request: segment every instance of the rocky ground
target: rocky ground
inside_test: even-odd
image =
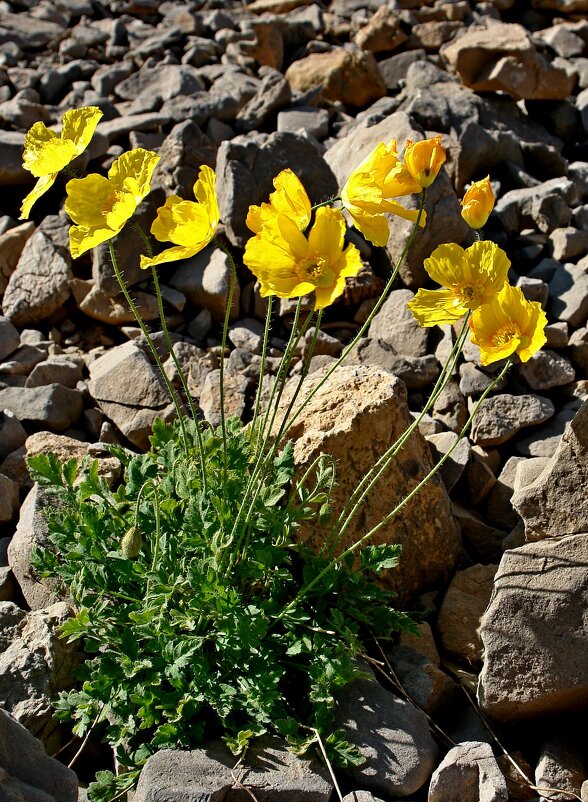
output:
[[[392,693],[374,680],[353,685],[341,706],[341,724],[367,757],[364,766],[338,778],[346,802],[423,802],[588,799],[588,757],[582,713],[588,705],[588,138],[588,2],[584,0],[456,0],[191,2],[147,0],[3,0],[0,4],[0,482],[0,706],[0,756],[0,800],[33,799],[76,800],[76,775],[42,754],[58,752],[64,735],[50,718],[49,696],[68,685],[78,653],[54,636],[68,610],[51,589],[29,577],[31,546],[44,540],[43,495],[27,478],[24,455],[51,450],[63,456],[93,454],[113,482],[121,466],[99,444],[113,441],[144,449],[153,418],[171,416],[172,408],[114,279],[106,247],[73,263],[69,255],[61,182],[36,205],[30,222],[16,220],[32,177],[20,167],[24,132],[38,119],[53,125],[67,109],[96,104],[105,113],[89,150],[75,167],[102,170],[128,147],[147,147],[162,155],[153,190],[141,212],[146,227],[171,191],[189,198],[197,167],[206,163],[217,169],[224,237],[239,261],[248,233],[244,222],[248,205],[266,200],[278,170],[293,167],[316,203],[334,195],[353,167],[379,142],[442,134],[449,160],[426,201],[429,220],[401,271],[401,278],[337,381],[327,386],[322,407],[337,410],[338,436],[329,435],[319,408],[310,411],[298,446],[300,463],[327,445],[347,473],[374,460],[374,443],[394,438],[397,424],[419,410],[456,333],[419,330],[405,304],[427,279],[421,263],[441,241],[470,244],[472,237],[459,215],[458,199],[469,182],[490,173],[498,201],[485,233],[507,251],[512,261],[511,281],[548,311],[548,345],[484,402],[473,429],[443,468],[443,478],[383,537],[404,543],[403,564],[389,577],[404,604],[425,613],[421,639],[405,638],[382,657],[403,690]],[[192,753],[159,753],[144,770],[135,801],[164,798],[172,776],[176,800],[252,798],[238,783],[254,789],[258,800],[334,800],[333,780],[324,768],[295,759],[271,739],[237,776],[219,745]],[[218,422],[219,326],[227,300],[229,268],[221,250],[210,250],[160,270],[168,316],[191,392],[209,421]],[[392,506],[405,484],[453,444],[470,408],[491,380],[468,344],[462,365],[395,469],[365,513],[374,520]],[[375,249],[350,230],[366,267],[327,314],[312,371],[334,359],[366,318],[404,241],[409,226],[395,217],[387,249]],[[230,410],[247,421],[259,367],[264,308],[251,275],[240,263],[226,362]],[[156,296],[138,265],[139,242],[131,229],[117,240],[121,263],[146,320],[157,319]],[[272,331],[270,370],[277,369],[293,307],[281,301]]]

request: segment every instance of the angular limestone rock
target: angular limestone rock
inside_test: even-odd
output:
[[[462,742],[449,751],[433,775],[429,789],[428,802],[507,802],[509,796],[505,778],[500,769],[489,744],[482,742]]]

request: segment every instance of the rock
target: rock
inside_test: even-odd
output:
[[[121,291],[113,295],[103,289],[92,280],[74,279],[69,283],[79,309],[92,319],[113,325],[121,325],[127,323],[133,323],[136,319]],[[144,322],[155,320],[159,317],[158,305],[155,296],[133,288],[132,297],[141,314]]]
[[[82,364],[78,361],[67,355],[57,355],[51,357],[45,361],[37,363],[29,375],[24,387],[34,387],[46,385],[52,383],[56,383],[74,390],[78,382],[82,380]]]
[[[59,627],[71,616],[69,605],[63,602],[58,602],[45,609],[29,612],[19,625],[18,635],[0,655],[0,695],[4,701],[4,709],[28,729],[31,734],[39,738],[48,752],[57,751],[61,740],[58,724],[53,717],[52,698],[57,692],[72,687],[72,670],[80,661],[79,644],[68,644],[58,636]]]
[[[204,85],[200,76],[195,68],[189,65],[165,64],[154,67],[145,66],[122,81],[116,84],[115,92],[118,97],[138,103],[145,99],[151,103],[149,108],[137,108],[137,112],[151,111],[166,100],[181,94],[187,95],[204,89]]]
[[[585,758],[582,754],[582,749],[570,739],[563,739],[551,738],[543,744],[535,770],[535,785],[542,789],[560,789],[560,793],[549,791],[543,791],[542,798],[563,802],[573,794],[580,795],[583,781],[586,776]]]
[[[423,621],[417,623],[418,635],[408,632],[400,632],[398,639],[399,645],[408,647],[412,650],[420,653],[430,662],[436,666],[440,666],[441,661],[433,633],[429,624]]]
[[[364,26],[357,33],[354,38],[355,43],[364,50],[374,52],[392,51],[405,42],[408,37],[401,26],[401,19],[399,14],[386,6],[381,6]]]
[[[43,548],[49,546],[46,509],[55,506],[55,498],[35,484],[22,505],[15,533],[8,547],[8,562],[19,585],[26,602],[32,610],[39,610],[55,603],[58,598],[57,590],[59,582],[48,578],[37,578],[31,568],[32,553],[35,547]]]
[[[15,14],[4,11],[0,23],[0,35],[1,41],[14,41],[23,49],[36,48],[43,48],[51,41],[63,35],[65,26],[61,24],[24,13]]]
[[[259,128],[270,115],[288,106],[291,99],[291,86],[281,73],[269,66],[260,67],[259,74],[262,79],[261,84],[255,96],[250,99],[238,112],[236,118],[236,128],[241,131],[253,131]]]
[[[292,168],[303,184],[313,204],[337,195],[337,183],[330,169],[307,137],[287,132],[277,132],[269,135],[263,134],[242,135],[221,144],[218,152],[217,169],[220,213],[230,242],[237,247],[244,247],[246,241],[252,235],[245,223],[249,205],[267,202],[270,193],[274,191],[273,180],[282,169]]]
[[[24,444],[27,436],[24,428],[18,419],[10,410],[0,410],[0,462],[6,458],[9,453],[14,451]]]
[[[526,458],[519,456],[513,456],[507,460],[488,498],[486,519],[492,525],[507,528],[512,528],[519,522],[520,516],[513,508],[511,502],[517,471],[520,464],[526,462]]]
[[[526,363],[522,363],[517,370],[532,390],[545,390],[571,383],[575,380],[575,372],[572,364],[569,359],[546,348],[537,352]]]
[[[488,605],[492,593],[494,576],[498,565],[483,565],[477,564],[456,573],[443,599],[437,623],[437,629],[443,649],[462,663],[475,667],[481,666],[483,655],[483,646],[479,631],[481,618]]]
[[[566,99],[574,88],[575,78],[562,69],[552,65],[536,51],[525,29],[520,24],[493,22],[486,26],[470,25],[462,34],[441,48],[441,55],[459,74],[464,84],[475,91],[505,91],[517,99]]]
[[[505,552],[495,578],[493,596],[479,628],[485,651],[485,659],[478,687],[478,701],[483,711],[502,722],[581,709],[588,703],[588,635],[582,622],[588,599],[588,538],[583,534],[531,543]]]
[[[379,685],[369,670],[369,678],[355,680],[339,692],[336,711],[337,723],[343,730],[346,738],[358,748],[365,761],[361,766],[344,768],[343,772],[353,784],[373,792],[387,795],[408,796],[421,788],[431,775],[437,756],[437,748],[429,732],[426,716],[411,703],[394,695]]]
[[[550,305],[549,307],[552,314],[557,320],[564,321],[575,327],[583,326],[588,318],[588,273],[578,265],[568,264],[558,266],[549,284]]]
[[[486,563],[498,561],[503,551],[503,542],[506,535],[506,531],[488,525],[483,518],[473,511],[469,510],[454,502],[453,511],[462,533],[462,540],[476,560]]]
[[[484,498],[486,498],[496,484],[496,478],[493,469],[484,455],[480,453],[480,446],[475,446],[471,452],[470,460],[466,466],[464,472],[465,485],[467,493],[467,497],[472,504],[477,506]]]
[[[525,523],[525,535],[528,541],[588,532],[588,499],[584,490],[588,482],[588,402],[585,402],[567,428],[556,451],[550,461],[536,480],[529,485],[515,492],[512,498],[513,505]]]
[[[78,462],[80,469],[84,460],[92,462],[97,459],[98,474],[111,487],[121,475],[121,465],[119,460],[105,451],[96,453],[96,449],[92,445],[73,438],[42,431],[30,435],[26,441],[26,453],[28,457],[43,453],[54,453],[62,463],[74,457]],[[78,469],[78,478],[75,483],[77,483],[82,472]]]
[[[215,166],[216,149],[197,123],[204,123],[209,116],[223,117],[218,107],[198,112],[193,109],[190,117],[195,119],[185,119],[174,126],[159,149],[160,161],[154,177],[153,187],[163,189],[166,194],[178,194],[182,197],[193,200],[193,187],[201,165]],[[210,107],[212,93],[205,93]],[[145,275],[137,265],[136,269],[137,275]],[[150,227],[151,221],[145,220],[144,228]],[[132,250],[132,242],[129,240],[128,247]],[[216,100],[216,107],[220,102]]]
[[[434,772],[429,789],[428,802],[501,802],[506,802],[509,798],[506,781],[494,757],[491,746],[484,742],[465,741],[452,748]]]
[[[387,654],[395,674],[399,679],[404,691],[415,704],[427,714],[432,715],[441,710],[451,701],[456,689],[456,685],[448,675],[426,657],[413,649],[403,646],[396,646]]]
[[[567,425],[574,417],[578,409],[578,402],[574,401],[564,405],[560,411],[544,426],[536,433],[528,437],[517,440],[516,447],[516,452],[524,456],[535,457],[552,457],[556,450]]]
[[[433,406],[432,415],[435,419],[439,420],[449,429],[458,434],[461,432],[469,417],[468,411],[465,400],[457,382],[449,381],[437,397]]]
[[[170,286],[182,292],[195,306],[207,309],[215,321],[222,322],[224,319],[229,293],[231,277],[231,267],[227,256],[219,249],[211,249],[207,248],[192,258],[184,260],[181,265],[177,267],[169,282]],[[240,289],[238,281],[235,288],[231,310],[231,319],[237,319],[239,308]]]
[[[462,394],[467,397],[478,396],[482,394],[490,385],[494,377],[490,374],[486,373],[483,368],[470,362],[462,362],[459,367],[460,378],[459,387]],[[496,385],[496,390],[499,391],[505,388],[507,383],[506,377]]]
[[[559,24],[542,30],[537,32],[537,36],[551,47],[557,54],[563,58],[568,58],[582,55],[585,47],[585,43],[583,39],[564,25]]]
[[[236,348],[242,349],[252,354],[261,354],[263,342],[264,327],[262,323],[254,318],[245,318],[230,326],[228,332],[228,338]]]
[[[287,802],[329,802],[333,788],[327,768],[317,760],[302,759],[294,755],[278,737],[264,736],[253,743],[241,759],[236,759],[222,743],[212,742],[206,748],[189,751],[161,750],[148,759],[141,773],[133,802],[149,802],[157,798],[201,800],[235,800],[251,795],[250,787],[260,802],[276,802],[281,799]]]
[[[41,387],[10,387],[0,390],[0,409],[6,409],[12,411],[16,418],[26,425],[41,426],[54,432],[63,432],[78,420],[82,412],[83,403],[81,395],[75,390],[68,389],[59,384],[52,383]]]
[[[464,437],[454,449],[441,468],[440,473],[448,493],[450,493],[461,476],[469,460],[471,448],[467,437]],[[452,431],[444,431],[437,434],[433,434],[425,437],[431,449],[434,463],[440,460],[456,443],[458,439],[458,435]]]
[[[215,427],[221,424],[220,387],[220,370],[212,370],[206,376],[201,390],[199,402],[205,418],[210,423]],[[225,374],[224,387],[224,397],[225,403],[224,408],[226,417],[235,417],[242,418],[245,408],[247,391],[249,382],[246,377],[239,375],[233,375]]]
[[[32,235],[25,244],[15,269],[8,281],[3,301],[3,312],[15,325],[22,326],[47,318],[62,306],[70,294],[69,283],[72,277],[69,258],[61,247],[51,239],[41,225]]]
[[[368,105],[386,94],[386,89],[373,54],[362,50],[355,45],[347,45],[325,53],[314,53],[292,63],[285,73],[286,78],[293,90],[305,92],[320,85],[322,96],[326,99],[355,107]]]
[[[328,135],[329,127],[329,115],[326,109],[307,107],[300,108],[288,109],[279,112],[277,118],[277,130],[281,132],[290,132],[294,133],[304,131],[320,140],[324,139]]]
[[[556,228],[550,234],[549,238],[551,246],[551,253],[554,259],[558,261],[563,261],[572,260],[578,257],[585,255],[588,250],[588,232],[582,231],[572,226],[562,228]]]
[[[510,439],[524,427],[537,425],[547,420],[554,414],[555,408],[552,402],[546,398],[534,395],[524,395],[516,396],[508,394],[498,394],[487,398],[482,402],[474,419],[471,432],[472,439],[475,443],[484,447],[502,444]]]
[[[463,28],[463,24],[459,21],[443,20],[433,20],[420,23],[418,23],[412,27],[409,43],[409,47],[422,48],[429,52],[436,52],[449,40],[453,38],[455,34]]]
[[[302,473],[320,452],[331,454],[337,466],[337,482],[332,500],[335,519],[361,478],[413,421],[406,405],[406,394],[403,382],[382,369],[342,365],[328,380],[307,404],[298,418],[284,433],[284,439],[293,439],[296,467]],[[404,600],[448,577],[460,551],[459,534],[450,513],[447,495],[440,479],[434,477],[406,508],[376,533],[371,543],[401,543],[403,547],[401,561],[402,569],[385,571],[378,576],[381,581],[398,592],[400,599]],[[363,503],[361,519],[351,522],[338,547],[340,551],[357,541],[372,527],[378,524],[406,496],[407,488],[412,487],[430,470],[431,464],[427,446],[420,433],[415,432]],[[317,528],[300,534],[311,548],[319,549],[328,531]],[[305,398],[325,375],[324,369],[312,374],[305,380],[299,398]],[[290,384],[282,396],[281,408],[283,413],[295,384]],[[350,437],[355,447],[349,449]]]
[[[10,356],[9,360],[0,365],[0,377],[5,378],[6,375],[26,377],[34,368],[39,363],[45,360],[47,355],[46,350],[27,344],[23,344],[14,352]]]
[[[5,232],[0,235],[0,296],[4,294],[9,280],[15,269],[25,244],[35,230],[35,226],[32,221],[28,221]]]
[[[19,508],[19,487],[17,483],[0,473],[0,525],[10,522]]]
[[[2,155],[0,158],[0,186],[21,185],[27,185],[31,180],[31,175],[22,167],[22,155],[24,143],[24,134],[19,132],[7,131],[2,130],[0,133],[0,152]]]
[[[369,332],[370,337],[379,339],[392,346],[395,352],[399,354],[421,357],[427,355],[428,329],[419,326],[417,321],[406,305],[413,299],[414,293],[407,289],[399,289],[391,292],[378,312],[374,317],[370,325]]]
[[[20,336],[18,331],[10,320],[6,317],[0,315],[0,361],[3,360],[14,352],[20,346]]]
[[[408,389],[419,389],[426,386],[436,378],[439,372],[439,367],[436,359],[433,355],[419,356],[409,356],[401,354],[397,354],[393,346],[381,340],[368,337],[359,340],[347,359],[347,364],[353,364],[370,366],[382,368],[400,378],[406,385]]]
[[[20,799],[43,802],[78,802],[78,780],[76,774],[57,760],[45,754],[42,743],[8,713],[0,708],[0,769],[5,773],[2,779],[3,795],[7,802]]]
[[[90,365],[90,379],[88,383],[88,391],[103,412],[133,444],[140,448],[148,448],[149,444],[148,437],[155,418],[170,420],[176,413],[162,378],[149,362],[141,348],[132,341],[111,349]]]

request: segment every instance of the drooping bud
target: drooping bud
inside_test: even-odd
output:
[[[121,551],[125,558],[132,559],[137,557],[143,544],[143,541],[140,530],[136,527],[131,527],[121,539],[120,546]]]
[[[461,215],[468,225],[473,229],[480,229],[485,225],[494,207],[495,197],[490,184],[490,179],[488,175],[487,177],[477,182],[473,182],[465,194],[461,203],[462,208]]]

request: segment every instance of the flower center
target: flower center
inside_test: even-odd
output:
[[[514,323],[510,322],[493,333],[492,341],[494,346],[501,346],[509,343],[514,339],[521,339],[521,333],[518,327]]]
[[[113,211],[117,204],[123,200],[125,193],[120,190],[113,190],[108,196],[105,201],[103,205],[101,210],[101,214],[105,217]]]
[[[317,257],[315,261],[311,261],[302,267],[302,272],[305,278],[315,282],[320,279],[323,274],[326,267],[326,260],[322,257]]]

